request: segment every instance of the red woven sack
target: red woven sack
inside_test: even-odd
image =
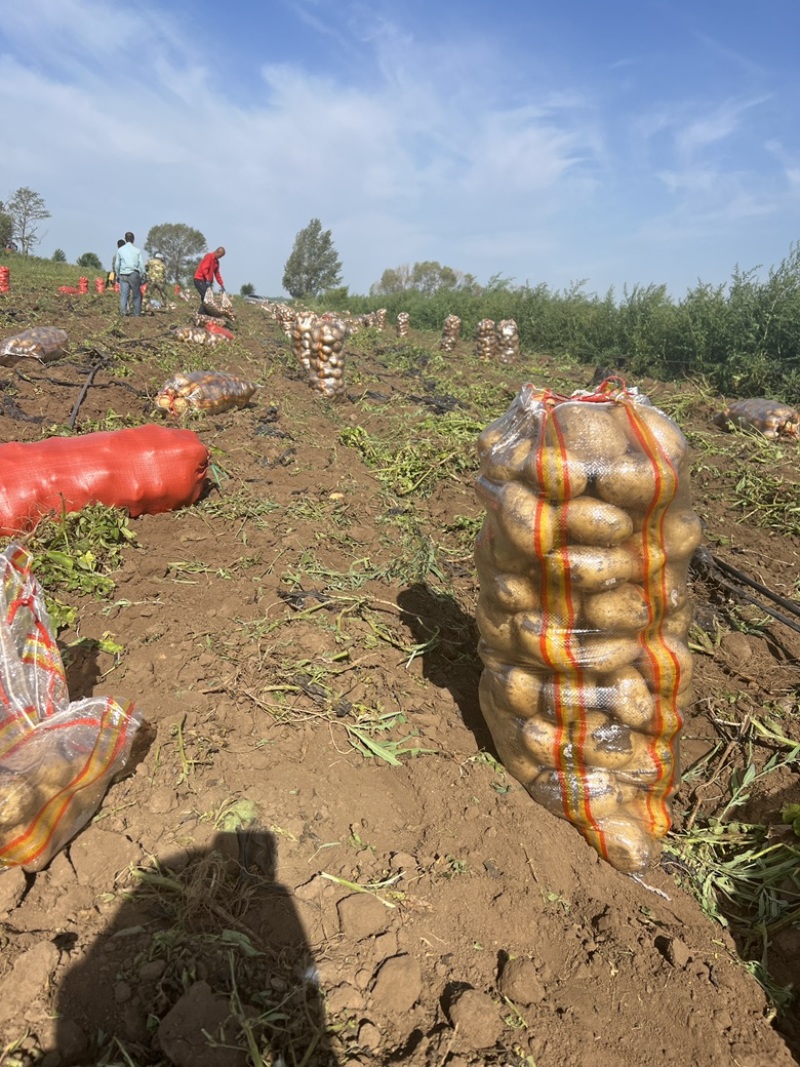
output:
[[[215,322],[208,322],[204,325],[207,331],[224,337],[230,340],[234,338],[233,332],[221,325]]]
[[[0,446],[0,535],[13,536],[32,529],[46,514],[77,511],[85,506],[96,503],[126,509],[132,517],[165,512],[194,503],[202,493],[210,459],[208,449],[192,431],[149,424],[135,428],[93,433],[74,438],[57,437],[34,443],[8,443]]]

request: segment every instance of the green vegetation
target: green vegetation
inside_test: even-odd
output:
[[[129,527],[127,515],[122,510],[99,505],[90,505],[78,512],[68,513],[42,521],[26,540],[26,546],[33,558],[33,569],[43,589],[49,613],[56,629],[74,624],[78,611],[60,599],[58,593],[82,594],[105,600],[114,590],[116,584],[109,575],[121,565],[124,546],[135,544],[136,536]]]
[[[295,299],[314,297],[338,285],[341,279],[341,263],[334,247],[330,230],[323,231],[319,219],[313,218],[308,225],[297,233],[292,251],[285,264],[282,285]]]
[[[6,253],[0,247],[0,265],[9,266],[11,293],[15,295],[24,294],[40,294],[44,291],[52,291],[63,285],[77,286],[80,278],[84,271],[77,265],[67,263],[65,259],[45,258],[29,255],[25,256],[18,253]],[[0,306],[0,325],[3,318],[3,310]]]
[[[206,238],[200,231],[184,224],[175,224],[163,223],[150,228],[143,248],[151,255],[158,251],[164,256],[167,280],[171,283],[186,284],[190,281],[199,260],[207,248]]]
[[[99,271],[103,271],[103,265],[98,255],[93,252],[86,252],[77,258],[77,265],[86,268],[88,268]]]
[[[352,315],[385,307],[393,319],[400,310],[409,312],[412,329],[440,331],[446,315],[453,313],[462,319],[462,337],[472,337],[481,318],[516,320],[523,349],[587,363],[606,364],[633,376],[646,375],[669,381],[705,376],[711,387],[729,396],[767,395],[794,403],[800,400],[800,246],[793,245],[787,258],[760,280],[757,270],[735,270],[727,287],[701,283],[681,300],[672,300],[663,285],[635,286],[617,298],[612,289],[604,296],[586,293],[580,283],[564,291],[551,291],[546,285],[514,287],[502,280],[481,290],[467,285],[426,289],[398,286],[389,278],[383,291],[365,297],[351,296],[347,303]]]

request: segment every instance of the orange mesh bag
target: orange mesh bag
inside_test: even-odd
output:
[[[715,417],[714,422],[723,429],[734,427],[758,430],[767,438],[774,439],[784,436],[797,439],[800,429],[800,411],[783,403],[765,398],[749,398],[736,401]]]
[[[196,371],[187,373],[179,372],[165,384],[153,400],[156,406],[173,414],[180,414],[190,409],[198,410],[210,413],[219,413],[233,408],[246,406],[258,387],[256,383],[243,380],[235,376],[215,371]]]
[[[0,557],[0,817],[0,869],[15,866],[37,872],[86,824],[96,811],[113,778],[125,769],[142,718],[133,704],[108,697],[93,697],[70,703],[64,669],[38,583],[31,571],[31,555],[14,543]]]
[[[56,437],[33,443],[8,443],[0,446],[0,535],[11,536],[30,530],[47,514],[77,511],[91,503],[126,509],[131,516],[161,513],[194,503],[205,485],[209,461],[209,450],[193,431],[150,424],[123,430],[92,433],[76,437]]]
[[[545,808],[571,822],[610,864],[633,873],[650,865],[670,824],[670,800],[678,781],[678,741],[683,709],[691,699],[692,660],[686,643],[690,617],[686,580],[689,560],[701,537],[700,522],[689,507],[688,447],[682,432],[667,416],[631,391],[610,381],[596,393],[564,397],[525,386],[507,412],[484,431],[477,443],[482,467],[475,486],[487,513],[474,550],[480,585],[477,612],[483,669],[479,691],[482,710],[504,765]]]

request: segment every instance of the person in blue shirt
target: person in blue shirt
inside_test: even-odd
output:
[[[134,245],[134,234],[126,231],[125,242],[117,251],[114,261],[114,268],[120,287],[120,314],[124,316],[129,314],[128,309],[129,294],[132,295],[133,308],[132,315],[141,316],[142,301],[141,286],[145,279],[145,265],[141,251]]]

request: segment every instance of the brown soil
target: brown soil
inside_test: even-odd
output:
[[[190,421],[223,473],[220,486],[192,509],[131,521],[136,536],[107,600],[71,595],[80,612],[77,630],[62,632],[72,698],[105,692],[138,702],[156,735],[134,773],[111,787],[96,818],[36,876],[12,868],[0,876],[0,1064],[170,1064],[212,1067],[252,1063],[568,1067],[668,1065],[778,1067],[800,1061],[800,1026],[791,1006],[779,1020],[739,953],[760,954],[703,913],[679,864],[667,858],[638,882],[605,865],[572,827],[543,810],[496,764],[477,698],[476,578],[460,517],[480,516],[470,470],[438,482],[430,494],[393,495],[339,434],[350,425],[378,432],[389,414],[407,413],[411,425],[437,410],[436,403],[478,378],[507,383],[507,404],[524,380],[583,388],[594,370],[536,356],[514,367],[488,367],[465,341],[448,360],[426,363],[420,346],[437,347],[432,335],[358,337],[348,361],[347,397],[333,404],[309,389],[282,334],[260,307],[239,304],[235,343],[199,351],[169,339],[168,327],[191,319],[191,307],[116,323],[110,297],[65,298],[59,303],[4,296],[5,334],[39,321],[68,329],[72,354],[61,363],[2,369],[0,441],[33,440],[66,423],[97,355],[125,356],[126,377],[99,370],[76,415],[79,430],[162,420],[148,401],[180,358],[257,380],[262,386],[249,408]],[[748,757],[735,738],[744,716],[771,708],[795,738],[800,635],[776,621],[734,632],[726,622],[731,592],[693,570],[692,593],[710,648],[697,656],[698,696],[684,730],[684,765],[690,765],[722,741],[703,786],[685,784],[675,801],[676,827],[713,815],[729,796],[728,775]],[[799,538],[758,524],[735,505],[730,471],[754,463],[754,444],[711,427],[712,408],[695,401],[681,421],[696,448],[693,497],[714,552],[787,598],[794,596]],[[775,824],[797,781],[773,774],[757,784],[739,818]],[[789,927],[769,947],[769,971],[780,986],[797,979],[800,930]],[[398,579],[399,545],[417,537],[420,555],[436,547],[434,565]],[[796,494],[795,444],[772,448],[767,469]],[[404,747],[424,750],[391,765],[363,746],[407,737]],[[637,381],[663,407],[693,398],[693,390]],[[125,647],[117,660],[96,647],[105,632]],[[504,410],[469,410],[484,425]],[[421,354],[397,370],[396,351]],[[384,732],[357,730],[383,716]]]

